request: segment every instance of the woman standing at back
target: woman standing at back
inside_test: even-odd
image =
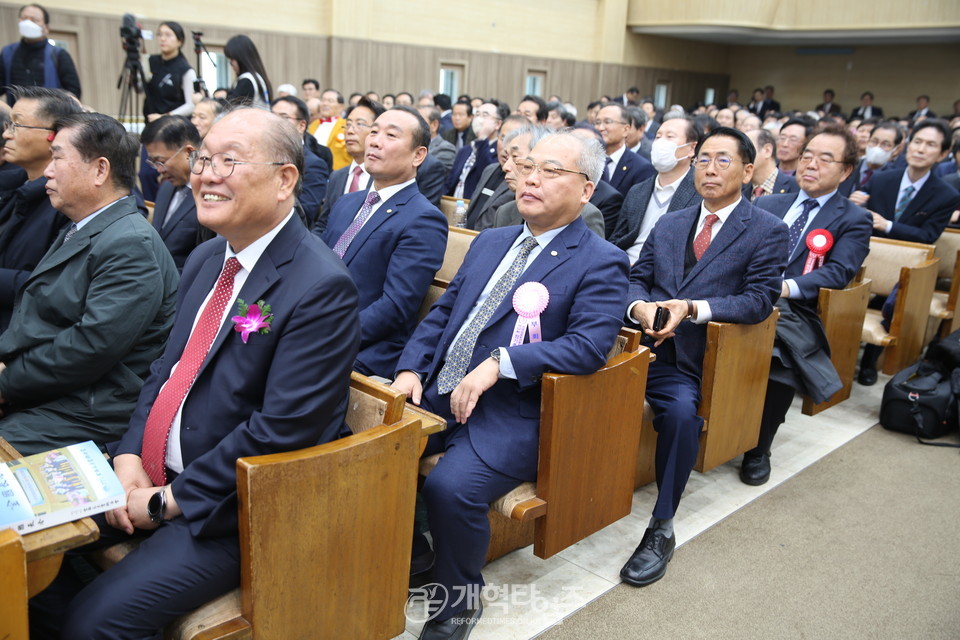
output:
[[[242,35],[230,37],[224,48],[224,53],[237,77],[237,82],[229,92],[227,97],[228,101],[234,104],[251,104],[255,106],[268,107],[272,98],[272,88],[260,56],[256,47],[249,37]]]

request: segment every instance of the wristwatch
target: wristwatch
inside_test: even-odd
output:
[[[166,508],[166,502],[165,489],[162,488],[152,495],[149,500],[147,506],[147,513],[152,522],[159,524],[163,522]]]
[[[498,362],[500,362],[501,358],[501,348],[499,347],[491,351],[490,356],[492,358]]]

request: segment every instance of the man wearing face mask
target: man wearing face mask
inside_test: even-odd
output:
[[[858,164],[850,176],[840,185],[839,190],[842,196],[849,197],[852,192],[861,190],[867,185],[874,174],[892,168],[892,163],[900,153],[903,136],[902,130],[892,122],[884,122],[875,126],[866,145],[866,153],[864,157]]]
[[[14,98],[6,88],[12,86],[40,86],[50,88],[62,88],[71,93],[79,99],[81,95],[81,87],[75,65],[70,56],[64,49],[49,42],[49,12],[38,4],[29,4],[21,8],[19,15],[19,32],[22,37],[20,41],[5,46],[0,53],[0,93],[6,92],[7,105],[13,106]]]
[[[694,188],[693,173],[690,169],[690,160],[698,143],[703,137],[702,131],[691,116],[667,117],[657,131],[651,150],[651,160],[658,174],[630,188],[621,208],[616,228],[608,240],[627,252],[631,265],[637,260],[643,245],[657,221],[666,213],[697,205],[702,199]]]

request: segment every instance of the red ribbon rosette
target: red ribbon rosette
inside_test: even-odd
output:
[[[823,265],[826,255],[830,250],[834,243],[833,235],[825,229],[816,229],[809,232],[806,239],[806,245],[808,250],[808,254],[802,274],[806,274]]]

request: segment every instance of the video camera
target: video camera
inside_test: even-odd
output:
[[[123,48],[127,53],[127,58],[138,58],[143,36],[140,27],[137,23],[133,14],[128,13],[123,15],[120,30],[120,34]]]

